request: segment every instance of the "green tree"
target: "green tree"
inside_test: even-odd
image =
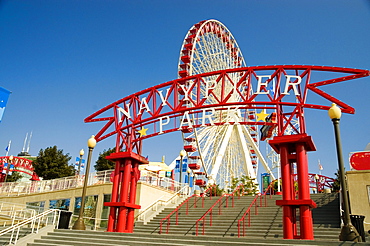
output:
[[[238,195],[239,193],[242,195],[256,195],[258,192],[258,184],[254,181],[256,180],[251,178],[244,175],[242,177],[238,178],[233,178],[231,184],[231,191],[229,192],[233,192],[240,184]]]
[[[222,196],[222,195],[224,191],[222,188],[220,188],[218,184],[214,185],[213,185],[207,188],[206,192],[206,196]]]
[[[63,154],[63,150],[58,150],[56,145],[52,147],[49,147],[44,150],[42,149],[40,150],[38,155],[33,162],[34,171],[36,172],[38,176],[43,178],[45,180],[53,179],[75,175],[74,165],[69,165],[68,163],[71,158],[68,154]]]
[[[111,149],[109,148],[108,150],[104,150],[103,153],[99,153],[99,156],[94,167],[96,171],[101,171],[113,169],[115,168],[115,162],[114,162],[110,160],[106,159],[106,156],[108,156],[112,153],[116,152],[116,150],[115,148]]]
[[[13,171],[12,174],[7,176],[6,181],[7,182],[15,182],[22,178],[22,175],[18,172]]]
[[[335,172],[336,178],[333,183],[332,186],[332,191],[335,192],[339,192],[340,190],[340,184],[341,186],[340,181],[339,174],[339,170],[337,170],[336,174]]]

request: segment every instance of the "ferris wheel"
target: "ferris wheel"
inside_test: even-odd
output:
[[[244,175],[252,179],[256,179],[259,163],[262,163],[266,171],[272,174],[259,149],[258,127],[252,123],[256,120],[256,111],[252,109],[248,111],[248,119],[252,124],[248,125],[228,124],[209,126],[190,130],[192,131],[183,130],[184,149],[187,151],[189,167],[198,177],[195,184],[201,186],[208,184],[217,184],[226,189],[230,185],[233,178],[239,178]],[[179,78],[215,71],[242,67],[246,66],[243,56],[235,39],[229,30],[220,22],[216,20],[206,20],[195,24],[188,32],[184,40],[182,45],[178,67]],[[220,122],[241,117],[237,109],[226,116],[218,113],[214,120]],[[240,99],[240,94],[235,91],[229,99],[229,102],[238,102]],[[221,93],[221,85],[217,85],[213,90],[217,93]],[[201,92],[204,96],[207,88],[201,88]],[[209,104],[218,103],[210,98]],[[237,73],[233,74],[235,80],[239,79]],[[231,89],[232,85],[225,85],[230,87],[225,90]],[[211,80],[216,78],[209,77]]]

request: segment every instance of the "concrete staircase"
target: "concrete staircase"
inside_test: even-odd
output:
[[[195,221],[200,218],[217,199],[214,196],[211,201],[208,197],[204,202],[204,206],[202,209],[200,199],[197,203],[197,208],[189,204],[189,213],[186,214],[185,206],[180,209],[179,218],[179,224],[175,226],[175,217],[171,217],[171,223],[168,234],[166,234],[166,227],[163,226],[162,234],[159,234],[159,224],[160,220],[169,214],[174,209],[166,209],[146,225],[135,225],[134,233],[129,234],[123,233],[114,233],[90,231],[56,230],[41,238],[36,240],[32,243],[28,243],[28,246],[79,245],[105,245],[109,246],[126,245],[132,246],[141,245],[173,245],[177,246],[190,245],[260,245],[364,245],[370,245],[369,243],[340,242],[338,238],[340,231],[339,208],[338,199],[336,194],[313,194],[312,198],[317,203],[318,208],[313,210],[314,230],[315,240],[283,240],[282,223],[282,209],[275,205],[275,201],[281,199],[281,196],[273,196],[271,200],[268,200],[269,207],[258,207],[258,215],[254,215],[254,208],[252,209],[251,226],[246,228],[246,236],[238,238],[238,231],[237,222],[253,199],[252,197],[242,197],[234,200],[234,207],[231,207],[230,199],[227,208],[224,201],[222,205],[222,214],[218,216],[218,209],[215,209],[213,215],[212,226],[206,225],[204,236],[200,227],[199,236],[195,236]],[[209,224],[208,216],[206,223]]]
[[[337,241],[340,230],[339,209],[338,199],[336,194],[313,194],[311,198],[317,202],[318,208],[313,210],[314,232],[315,239],[321,239]],[[268,200],[268,207],[258,206],[258,215],[255,214],[255,208],[252,209],[251,218],[251,227],[246,227],[246,237],[256,237],[265,239],[270,238],[283,238],[282,219],[282,208],[275,205],[276,200],[280,200],[281,196],[277,195]],[[224,202],[221,215],[218,215],[218,209],[215,210],[212,221],[213,226],[209,226],[209,220],[207,216],[205,231],[204,235],[211,236],[238,236],[238,221],[255,197],[244,196],[234,200],[234,207],[231,207],[230,201],[227,209]],[[187,216],[184,209],[180,209],[179,218],[179,224],[176,225],[173,217],[169,229],[169,233],[173,234],[188,235],[196,235],[195,223],[217,199],[210,200],[207,198],[204,204],[204,208],[199,207],[200,200],[196,209],[191,207]],[[135,232],[155,233],[159,233],[159,226],[160,220],[169,214],[171,210],[165,210],[145,226],[135,226]],[[162,233],[166,233],[166,228],[164,223]],[[197,234],[202,234],[201,224]]]
[[[0,245],[9,245],[9,244],[12,234],[13,233],[9,232],[1,236],[0,237]],[[25,237],[30,234],[31,234],[31,228],[30,228],[26,226],[22,228],[21,228],[19,232],[19,238]],[[7,228],[8,226],[4,227],[0,227],[0,231]]]

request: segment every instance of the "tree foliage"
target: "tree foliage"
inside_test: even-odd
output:
[[[254,181],[256,180],[251,178],[244,175],[242,177],[238,178],[233,178],[231,184],[231,191],[229,192],[232,192],[239,186],[238,194],[243,195],[256,195],[258,192],[258,184]]]
[[[210,186],[209,186],[205,193],[207,197],[208,196],[222,196],[223,192],[224,194],[224,189],[220,188],[218,184]]]
[[[22,176],[19,172],[15,171],[13,171],[12,174],[7,176],[6,181],[7,182],[15,182],[22,178]]]
[[[71,158],[68,154],[63,154],[63,150],[58,150],[56,145],[52,147],[49,147],[44,150],[42,149],[40,150],[38,155],[33,162],[34,171],[36,172],[38,176],[43,178],[45,180],[60,178],[75,175],[74,165],[69,165],[68,163]]]
[[[341,186],[340,182],[339,173],[341,171],[337,170],[336,174],[335,172],[336,178],[333,183],[332,186],[332,191],[335,192],[339,192],[340,190],[340,184]]]
[[[99,156],[94,167],[96,171],[101,171],[113,169],[115,168],[115,162],[114,162],[110,160],[106,159],[106,156],[108,156],[112,153],[116,152],[116,150],[115,148],[111,149],[109,148],[108,150],[104,150],[103,153],[99,153]]]

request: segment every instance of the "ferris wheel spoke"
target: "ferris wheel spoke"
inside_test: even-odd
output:
[[[214,165],[212,171],[209,178],[215,180],[220,166],[222,162],[228,144],[232,133],[233,127],[230,125],[228,125],[224,135],[222,138],[221,144],[216,156]]]
[[[243,165],[244,170],[245,168],[245,173],[246,173],[252,178],[256,178],[256,174],[253,168],[252,162],[251,158],[249,154],[250,151],[247,144],[246,139],[244,135],[240,125],[238,125],[236,126],[237,130],[237,134],[242,147],[243,152],[242,153],[243,157],[246,161],[245,160],[245,165]],[[249,132],[246,133],[249,134]]]

